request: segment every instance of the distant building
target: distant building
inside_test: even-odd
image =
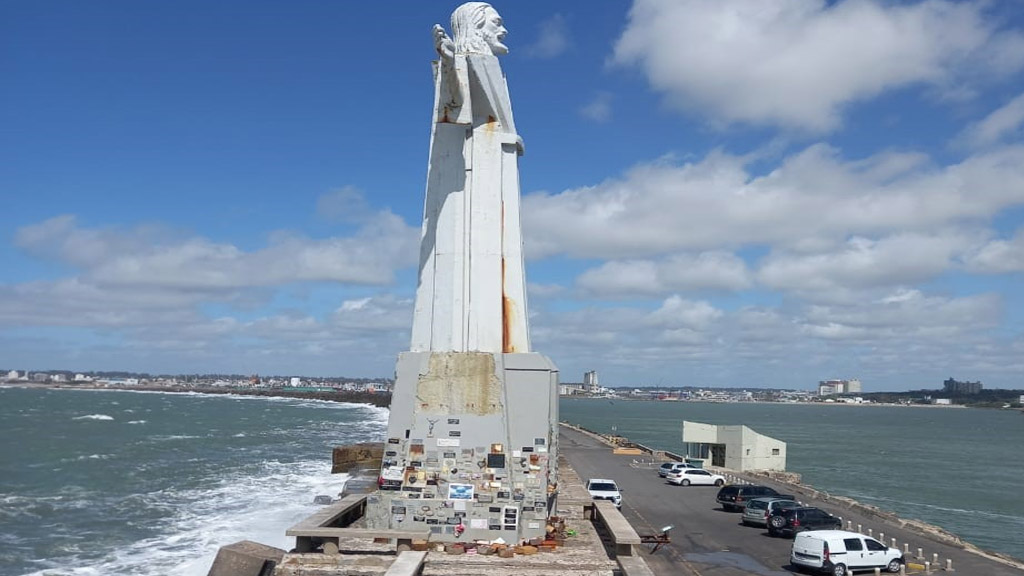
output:
[[[976,394],[980,393],[982,389],[982,384],[980,381],[974,382],[962,382],[950,378],[944,381],[944,392],[955,395]]]
[[[583,385],[586,390],[591,393],[599,393],[600,387],[598,380],[598,376],[596,371],[589,371],[584,374],[584,378]]]
[[[572,395],[581,394],[584,392],[584,385],[579,383],[566,383],[562,384],[559,384],[559,396],[568,396]]]
[[[297,387],[301,385],[301,381],[299,377],[291,377],[290,380],[289,385],[292,387]]]
[[[16,370],[10,370],[7,375],[7,378],[11,380],[15,380],[19,379],[20,375],[18,371]]]
[[[820,381],[818,385],[818,396],[825,396],[843,394],[862,393],[862,387],[861,382],[857,379],[845,380],[833,379],[829,380]]]

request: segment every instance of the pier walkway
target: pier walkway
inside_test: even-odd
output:
[[[615,455],[607,444],[595,436],[562,426],[559,445],[560,453],[582,479],[597,477],[614,479],[623,491],[622,512],[638,533],[656,533],[663,526],[672,525],[671,542],[652,554],[641,546],[641,554],[656,575],[736,576],[788,576],[797,572],[788,565],[791,540],[768,537],[764,529],[742,526],[739,513],[724,512],[715,500],[718,488],[698,486],[682,487],[666,483],[653,468],[635,466],[636,455]],[[808,505],[820,507],[840,517],[856,531],[859,524],[862,532],[891,544],[893,538],[900,549],[909,548],[907,574],[924,574],[924,562],[930,562],[931,574],[947,576],[1024,576],[1024,565],[1019,561],[987,555],[965,543],[957,545],[951,535],[931,534],[918,527],[901,525],[898,519],[842,499],[830,498],[801,485],[786,484],[750,476],[749,482],[773,486],[785,493],[792,493]],[[949,561],[953,571],[944,570]]]

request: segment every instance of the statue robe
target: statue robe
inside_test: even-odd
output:
[[[523,144],[515,129],[507,85],[496,55],[456,54],[450,62],[435,63],[435,101],[421,243],[420,260],[411,345],[411,351],[473,351],[499,353],[529,353],[529,342],[520,214],[518,158],[523,152]]]

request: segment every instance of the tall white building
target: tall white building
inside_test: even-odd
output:
[[[829,380],[820,381],[818,385],[818,396],[824,396],[840,394],[861,393],[862,389],[861,382],[857,379],[845,380],[833,379]]]
[[[583,382],[585,390],[591,393],[595,393],[599,392],[600,388],[598,380],[598,375],[596,371],[589,371],[584,374],[584,380]]]

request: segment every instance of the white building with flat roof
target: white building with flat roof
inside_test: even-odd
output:
[[[786,471],[786,443],[758,433],[744,425],[715,425],[695,422],[683,421],[682,438],[686,457],[703,460],[707,464],[739,471],[754,470]]]

